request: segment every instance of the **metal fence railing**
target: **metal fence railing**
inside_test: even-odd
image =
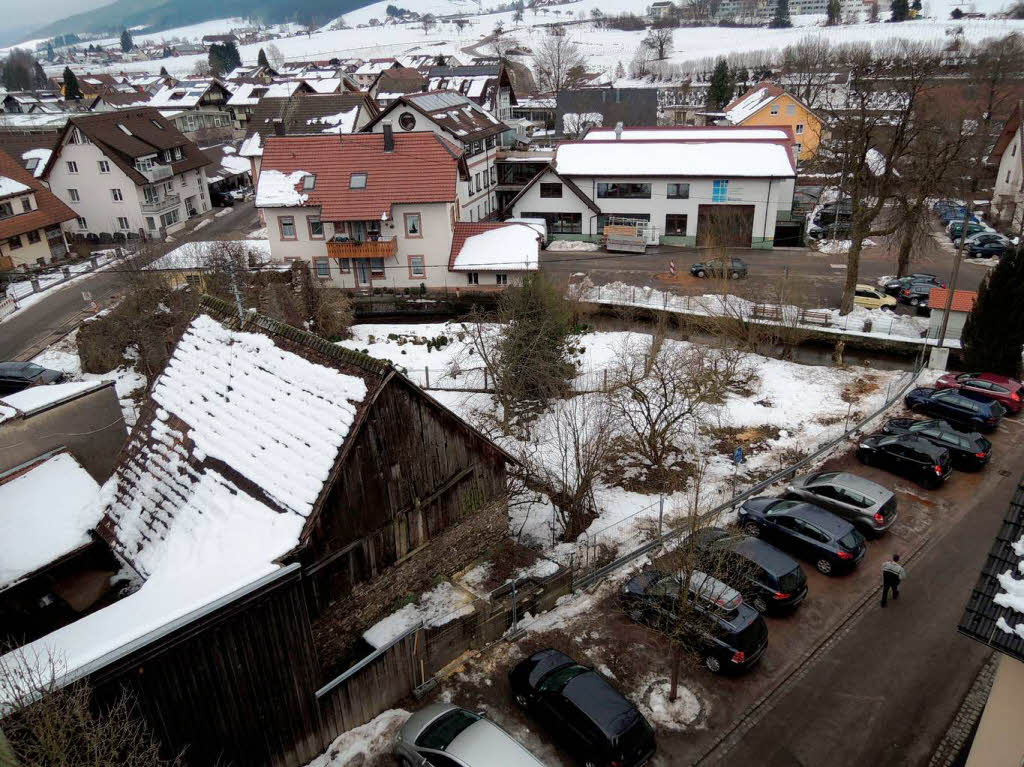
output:
[[[680,535],[681,531],[674,529],[667,518],[663,498],[660,504],[653,504],[610,526],[594,533],[586,534],[577,543],[575,556],[573,589],[586,587]],[[726,499],[700,515],[710,521],[779,482],[792,477],[802,469],[815,463],[853,436],[862,433],[868,425],[900,400],[917,379],[924,365],[926,347],[922,345],[912,370],[904,372],[896,383],[888,388],[885,401],[871,413],[852,424],[844,422],[841,433],[816,447],[813,451],[798,461],[782,468],[767,478],[742,489],[738,488],[735,479],[731,488],[720,488],[719,497],[726,494]],[[650,521],[645,524],[637,523],[646,516]],[[653,513],[654,507],[659,507],[657,517]]]

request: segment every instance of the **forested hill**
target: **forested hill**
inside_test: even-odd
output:
[[[47,37],[70,32],[119,32],[123,28],[145,25],[148,31],[158,31],[220,18],[238,17],[258,19],[267,24],[290,21],[294,22],[323,24],[340,15],[368,4],[371,0],[215,0],[117,0],[111,4],[55,22],[39,30],[32,37]]]

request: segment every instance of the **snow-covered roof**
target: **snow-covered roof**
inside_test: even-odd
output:
[[[513,223],[466,237],[451,266],[452,271],[474,271],[478,270],[499,271],[537,270],[538,266],[539,243],[537,229],[527,224]]]
[[[104,386],[108,382],[102,381],[83,381],[33,386],[3,397],[0,402],[25,414],[30,414],[58,403]]]
[[[259,176],[255,203],[255,207],[300,207],[308,200],[308,195],[297,191],[295,187],[306,176],[315,174],[302,170],[297,170],[288,174],[272,169],[263,169]]]
[[[254,106],[267,94],[269,86],[259,83],[240,83],[227,101],[227,105],[232,106]]]
[[[250,588],[281,569],[280,559],[297,545],[305,523],[322,492],[371,386],[377,386],[387,365],[342,349],[336,356],[308,348],[310,358],[278,346],[277,339],[287,337],[290,349],[303,347],[291,335],[233,330],[204,312],[187,327],[168,364],[152,388],[151,399],[113,476],[102,487],[99,499],[106,512],[98,530],[145,581],[135,593],[15,651],[30,659],[56,659],[73,679],[88,664],[153,631],[159,630],[240,590]],[[255,328],[277,327],[271,321],[254,315]]]
[[[728,120],[734,124],[739,124],[753,115],[780,95],[780,89],[775,86],[765,84],[757,88],[728,107],[725,113]]]
[[[624,128],[620,140],[627,141],[700,141],[717,140],[750,141],[783,140],[789,138],[787,131],[780,128],[763,128],[759,129],[722,127],[692,128],[681,127],[677,129],[645,128]],[[596,128],[589,130],[583,141],[607,141],[616,139],[614,128]]]
[[[244,140],[238,152],[239,156],[244,157],[259,157],[263,155],[262,138],[259,133],[255,133]]]
[[[333,93],[337,91],[341,88],[342,82],[342,78],[332,77],[319,78],[317,77],[306,77],[305,81],[315,92],[320,94]]]
[[[316,126],[327,125],[319,132],[326,133],[351,134],[354,130],[356,119],[359,113],[359,107],[354,107],[346,111],[343,111],[333,115],[327,115],[307,120],[307,124],[311,126]]]
[[[12,195],[31,191],[30,187],[20,182],[6,176],[0,175],[0,198],[6,197]]]
[[[600,142],[566,142],[556,147],[555,166],[559,174],[570,176],[711,176],[734,177],[795,177],[790,152],[782,144],[766,142],[682,142],[660,141],[656,142],[622,141]]]
[[[102,508],[99,502],[99,485],[69,453],[61,452],[38,463],[27,471],[9,480],[0,479],[0,590],[9,587],[31,573],[90,542],[89,532],[96,527],[102,516]]]

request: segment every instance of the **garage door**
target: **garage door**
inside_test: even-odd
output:
[[[750,247],[752,241],[754,205],[700,205],[698,210],[697,247]]]

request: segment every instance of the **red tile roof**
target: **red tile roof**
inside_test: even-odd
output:
[[[449,265],[449,271],[453,268],[456,258],[460,252],[465,242],[468,238],[491,230],[501,228],[512,224],[501,222],[459,222],[454,225],[452,245],[450,254]]]
[[[447,202],[456,200],[462,154],[431,131],[394,134],[394,152],[384,152],[384,134],[323,135],[267,138],[261,168],[261,180],[265,171],[272,170],[287,174],[302,170],[316,175],[315,188],[309,191],[305,207],[321,207],[321,217],[326,221],[373,220],[390,211],[392,204]],[[361,189],[349,189],[352,173],[367,173],[366,186]]]
[[[977,296],[977,292],[966,290],[955,290],[951,307],[951,311],[962,312],[969,312],[973,309]],[[944,310],[949,296],[949,290],[945,288],[933,287],[930,293],[929,302],[929,307],[934,309]]]
[[[16,214],[0,220],[0,239],[5,239],[76,218],[76,213],[60,200],[20,164],[4,151],[0,151],[0,174],[31,188],[35,195],[37,209],[27,213],[17,213],[21,210],[20,203],[14,209]]]

